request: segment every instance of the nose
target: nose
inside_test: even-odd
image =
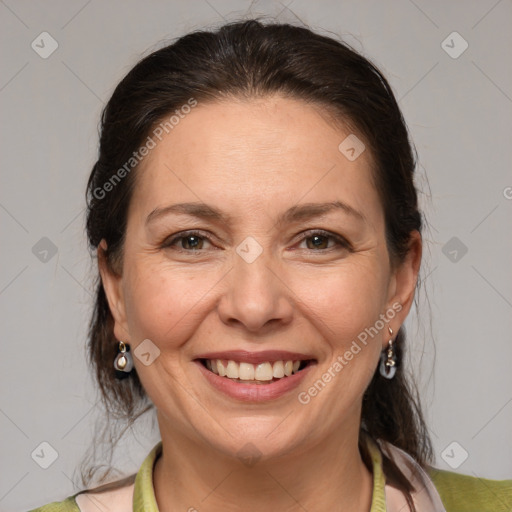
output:
[[[229,285],[218,306],[218,311],[221,319],[225,324],[242,328],[252,333],[262,333],[290,323],[293,315],[293,293],[285,281],[283,273],[279,271],[279,264],[265,255],[264,251],[255,261],[249,262],[236,255],[233,269],[228,273]]]

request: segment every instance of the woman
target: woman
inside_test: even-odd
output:
[[[217,31],[191,33],[140,61],[118,86],[103,113],[99,156],[89,180],[87,229],[90,245],[97,251],[100,279],[90,334],[90,354],[105,404],[134,418],[154,403],[162,439],[144,461],[139,472],[120,482],[83,492],[37,510],[54,511],[125,510],[216,510],[487,511],[512,509],[512,481],[495,482],[432,469],[430,444],[420,407],[402,366],[405,338],[402,326],[414,300],[422,250],[422,222],[413,181],[415,163],[405,124],[387,81],[371,63],[340,42],[291,25],[263,25],[253,20],[227,25]]]

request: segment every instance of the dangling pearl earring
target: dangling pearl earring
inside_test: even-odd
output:
[[[121,379],[128,377],[130,373],[133,369],[133,361],[132,357],[130,353],[130,345],[123,342],[124,341],[119,341],[118,348],[119,352],[116,357],[114,362],[115,374],[116,378]]]
[[[380,359],[380,365],[379,369],[380,373],[383,377],[387,379],[391,379],[395,376],[396,370],[396,361],[397,363],[396,354],[394,353],[393,340],[391,337],[388,342],[388,347],[382,351]],[[393,333],[393,330],[388,326],[390,337]]]

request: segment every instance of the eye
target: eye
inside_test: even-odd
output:
[[[351,244],[341,236],[322,230],[310,230],[303,233],[300,241],[300,245],[306,244],[306,247],[298,247],[314,252],[323,252],[333,250],[351,250]],[[199,231],[187,231],[175,234],[165,240],[161,245],[162,248],[172,248],[178,251],[185,252],[200,252],[208,249],[208,244],[212,245],[210,238]]]
[[[311,230],[304,233],[300,244],[306,243],[306,248],[316,252],[320,252],[334,248],[351,249],[350,245],[343,237],[321,230]]]
[[[165,240],[161,247],[165,248],[176,247],[177,250],[188,252],[200,251],[205,249],[204,245],[210,243],[209,238],[196,231],[189,231],[176,234]]]

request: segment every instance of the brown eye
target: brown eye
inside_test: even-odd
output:
[[[189,235],[181,237],[180,236],[181,242],[181,248],[186,249],[199,250],[203,248],[203,238],[199,236],[195,235]]]
[[[211,244],[209,238],[198,232],[181,232],[167,239],[162,243],[161,247],[165,249],[172,249],[184,252],[197,252],[209,249],[207,244]]]
[[[327,249],[328,245],[329,237],[322,235],[314,235],[305,239],[308,249]]]
[[[307,250],[320,253],[335,250],[345,250],[352,251],[351,245],[345,238],[340,235],[337,235],[333,233],[322,230],[310,230],[302,234],[302,239],[300,243],[301,248]]]

